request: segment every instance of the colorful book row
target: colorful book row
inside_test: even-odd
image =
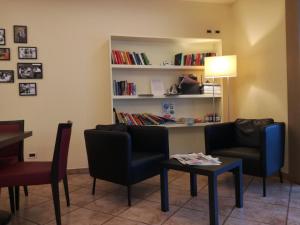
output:
[[[127,80],[123,81],[119,81],[113,80],[113,93],[115,96],[126,95],[136,95],[136,85],[135,83],[127,82]]]
[[[176,65],[193,66],[202,66],[204,65],[204,61],[205,57],[216,56],[216,53],[209,52],[207,53],[202,53],[190,54],[184,55],[181,53],[175,55],[175,60],[174,64]]]
[[[150,62],[148,58],[145,53],[141,53],[131,52],[126,51],[112,50],[111,58],[112,62],[112,64],[119,64],[138,65],[150,65]]]
[[[169,119],[152,114],[148,113],[139,113],[133,114],[122,112],[115,112],[117,123],[122,123],[128,125],[157,125],[164,124],[168,122],[174,122],[175,124],[175,121],[171,119]]]

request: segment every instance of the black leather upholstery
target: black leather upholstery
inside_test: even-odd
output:
[[[263,177],[264,178],[280,171],[284,164],[285,136],[285,127],[284,123],[274,123],[273,119],[238,119],[234,122],[205,126],[205,141],[206,153],[217,156],[223,156],[241,158],[243,159],[243,170],[245,174]]]
[[[161,161],[169,158],[168,130],[162,127],[158,127],[115,125],[97,125],[97,129],[85,130],[84,134],[88,159],[89,169],[90,175],[93,177],[128,186],[159,174],[159,165]]]

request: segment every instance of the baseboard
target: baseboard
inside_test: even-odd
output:
[[[85,174],[89,173],[89,169],[87,168],[80,168],[76,169],[69,169],[67,170],[67,174],[71,175],[74,174]]]

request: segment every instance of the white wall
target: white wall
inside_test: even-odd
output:
[[[83,135],[83,130],[94,127],[97,123],[109,123],[111,114],[109,74],[108,39],[110,34],[119,34],[149,36],[202,37],[208,37],[205,33],[207,28],[221,29],[222,34],[210,36],[223,39],[223,53],[231,55],[233,46],[232,37],[232,11],[230,5],[216,4],[205,4],[193,2],[169,1],[113,0],[109,1],[99,0],[55,0],[51,1],[29,0],[0,0],[1,9],[0,18],[0,27],[6,28],[7,38],[7,47],[11,48],[13,59],[9,62],[0,62],[0,69],[16,69],[18,45],[13,43],[13,25],[27,25],[29,34],[27,46],[38,46],[38,62],[42,62],[44,67],[44,79],[36,81],[38,86],[38,97],[18,97],[18,83],[24,81],[16,79],[15,84],[0,84],[0,120],[25,119],[25,130],[33,130],[33,136],[25,141],[25,152],[36,152],[39,160],[50,160],[52,156],[57,125],[61,121],[72,120],[74,124],[69,157],[69,168],[82,168],[87,166],[86,156]]]

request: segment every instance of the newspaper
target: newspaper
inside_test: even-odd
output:
[[[206,155],[202,153],[191,153],[189,154],[176,154],[171,156],[171,158],[177,159],[179,162],[185,165],[206,165],[204,166],[213,165],[221,165],[221,163],[223,162],[219,161],[219,158],[215,158],[209,155]]]

